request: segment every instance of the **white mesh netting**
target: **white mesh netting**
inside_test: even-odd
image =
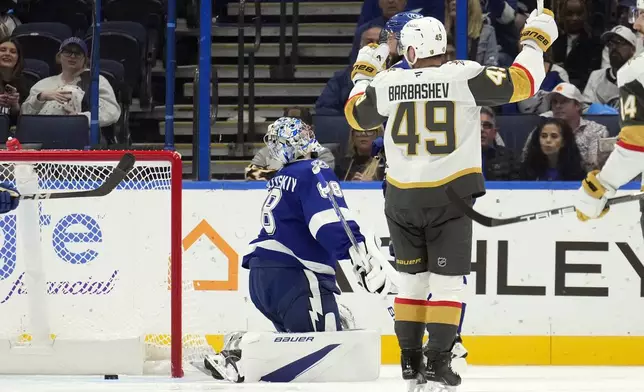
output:
[[[138,337],[145,349],[146,371],[156,373],[169,371],[171,331],[171,300],[169,271],[171,248],[171,184],[173,180],[170,163],[163,161],[138,161],[125,180],[111,193],[105,197],[46,200],[23,200],[16,211],[0,216],[0,340],[10,340],[12,345],[31,346],[50,343],[50,338],[105,341]],[[117,164],[117,160],[96,162],[10,162],[0,156],[0,181],[13,183],[22,194],[77,191],[93,189],[101,185]],[[185,362],[198,360],[211,350],[205,339],[205,327],[198,324],[197,318],[189,314],[191,299],[195,293],[191,281],[183,281],[183,358]],[[183,265],[184,276],[189,275],[189,266]]]

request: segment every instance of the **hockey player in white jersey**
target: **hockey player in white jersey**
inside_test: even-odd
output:
[[[429,17],[412,20],[405,25],[401,33],[401,41],[405,58],[412,68],[408,70],[394,69],[383,71],[384,61],[390,49],[382,45],[378,48],[366,47],[359,52],[352,76],[354,86],[345,108],[345,116],[353,129],[368,129],[387,121],[384,140],[388,166],[385,211],[402,287],[395,301],[395,330],[401,349],[402,378],[410,381],[410,388],[451,389],[460,384],[461,378],[451,367],[451,348],[460,322],[464,288],[463,276],[471,272],[472,222],[450,203],[444,189],[449,186],[468,202],[486,193],[481,172],[479,105],[496,105],[523,100],[533,95],[545,78],[543,54],[558,36],[558,29],[550,11],[545,9],[543,14],[531,13],[521,34],[522,50],[510,68],[486,67],[470,61],[455,61],[443,64],[447,34],[441,21]],[[423,353],[422,338],[426,328],[430,337]],[[423,366],[423,354],[428,360]],[[426,300],[431,290],[431,300]]]
[[[213,356],[207,356],[204,365],[215,378],[247,382],[260,381],[281,382],[304,381],[364,381],[377,379],[380,367],[380,334],[376,331],[361,330],[343,331],[336,295],[340,293],[334,278],[338,260],[351,260],[356,278],[362,287],[373,293],[389,293],[392,283],[384,269],[396,273],[381,253],[374,236],[363,236],[357,223],[352,219],[337,178],[332,169],[322,161],[311,159],[311,153],[320,147],[308,126],[298,119],[283,116],[270,126],[264,139],[272,157],[285,164],[267,184],[268,195],[261,209],[261,229],[258,236],[250,244],[250,250],[243,258],[242,267],[249,270],[249,295],[253,304],[274,326],[278,332],[241,332],[228,335],[223,352]],[[346,221],[341,222],[329,200],[332,195]],[[357,248],[352,245],[346,230],[350,231],[357,242]],[[323,177],[325,185],[320,182],[318,175]]]
[[[617,83],[619,88],[620,102],[620,122],[621,128],[616,145],[602,169],[590,172],[582,182],[582,186],[579,188],[575,205],[577,216],[581,221],[601,217],[607,213],[609,209],[606,205],[607,200],[615,195],[616,190],[640,174],[644,172],[644,54],[640,54],[627,62],[617,73]],[[644,33],[644,0],[637,0],[637,7],[631,10],[633,16],[635,29]],[[644,231],[644,216],[642,219]]]

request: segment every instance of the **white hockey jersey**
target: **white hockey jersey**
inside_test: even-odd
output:
[[[621,130],[618,139],[618,145],[627,148],[644,151],[644,53],[629,60],[617,73],[617,83],[619,88],[620,100],[620,114]]]
[[[421,68],[407,70],[393,69],[381,72],[365,87],[363,82],[355,86],[345,107],[345,115],[350,125],[355,129],[369,129],[387,122],[384,138],[388,169],[387,173],[388,191],[392,189],[392,197],[387,197],[387,201],[404,206],[438,206],[448,204],[443,187],[448,184],[463,197],[481,195],[485,193],[481,165],[480,105],[496,105],[523,100],[533,95],[545,76],[542,52],[526,47],[516,59],[515,64],[509,68],[485,67],[471,61],[451,61],[439,67]]]
[[[615,148],[597,177],[601,183],[616,189],[625,184],[644,172],[644,54],[640,54],[627,62],[617,73],[617,81],[620,92],[620,122],[621,128]]]

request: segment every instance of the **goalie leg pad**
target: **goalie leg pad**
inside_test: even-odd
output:
[[[379,376],[381,352],[381,337],[378,331],[359,330],[355,331],[296,333],[247,332],[242,338],[239,346],[241,350],[241,359],[237,364],[247,383],[260,381],[273,382],[348,382],[376,380]]]

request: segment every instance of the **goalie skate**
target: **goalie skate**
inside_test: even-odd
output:
[[[244,377],[240,373],[236,363],[241,359],[229,352],[222,352],[223,353],[212,355],[206,355],[204,359],[204,367],[207,372],[205,373],[212,375],[212,377],[218,380],[224,380],[235,383],[240,383],[244,381]]]

